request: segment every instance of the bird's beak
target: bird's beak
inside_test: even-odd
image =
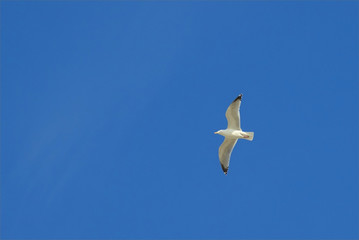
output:
[[[214,132],[214,134],[218,134],[218,130],[217,132]]]

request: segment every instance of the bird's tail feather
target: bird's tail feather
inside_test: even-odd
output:
[[[252,141],[254,137],[254,132],[246,132],[244,133],[250,137],[248,138],[243,138],[250,141]]]

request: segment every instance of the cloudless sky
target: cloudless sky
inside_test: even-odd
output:
[[[1,1],[1,239],[337,239],[359,239],[358,129],[358,6],[358,1],[253,1],[150,1]],[[227,126],[225,111],[233,99],[242,92],[241,118],[243,131],[255,131],[254,142],[240,140],[232,154],[228,175],[223,175],[218,158],[218,149],[224,138],[212,133]]]

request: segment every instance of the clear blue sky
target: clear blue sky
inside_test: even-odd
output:
[[[150,2],[92,1],[21,2],[1,1],[1,238],[36,239],[266,239],[358,239],[359,188],[358,177],[358,11],[359,3],[355,1],[275,2],[224,1]],[[212,133],[226,127],[225,110],[240,92],[244,95],[241,108],[242,129],[255,132],[254,142],[239,141],[232,155],[228,176],[223,175],[218,158],[218,148],[224,138]]]

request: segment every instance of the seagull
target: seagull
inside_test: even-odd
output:
[[[254,132],[246,132],[242,131],[240,124],[240,118],[239,109],[241,104],[242,98],[242,94],[240,94],[230,105],[227,110],[225,115],[227,119],[228,124],[227,129],[215,132],[215,134],[219,134],[225,137],[224,141],[219,148],[219,157],[221,166],[224,173],[226,176],[228,171],[231,154],[234,147],[238,139],[244,139],[252,141],[254,136]]]

